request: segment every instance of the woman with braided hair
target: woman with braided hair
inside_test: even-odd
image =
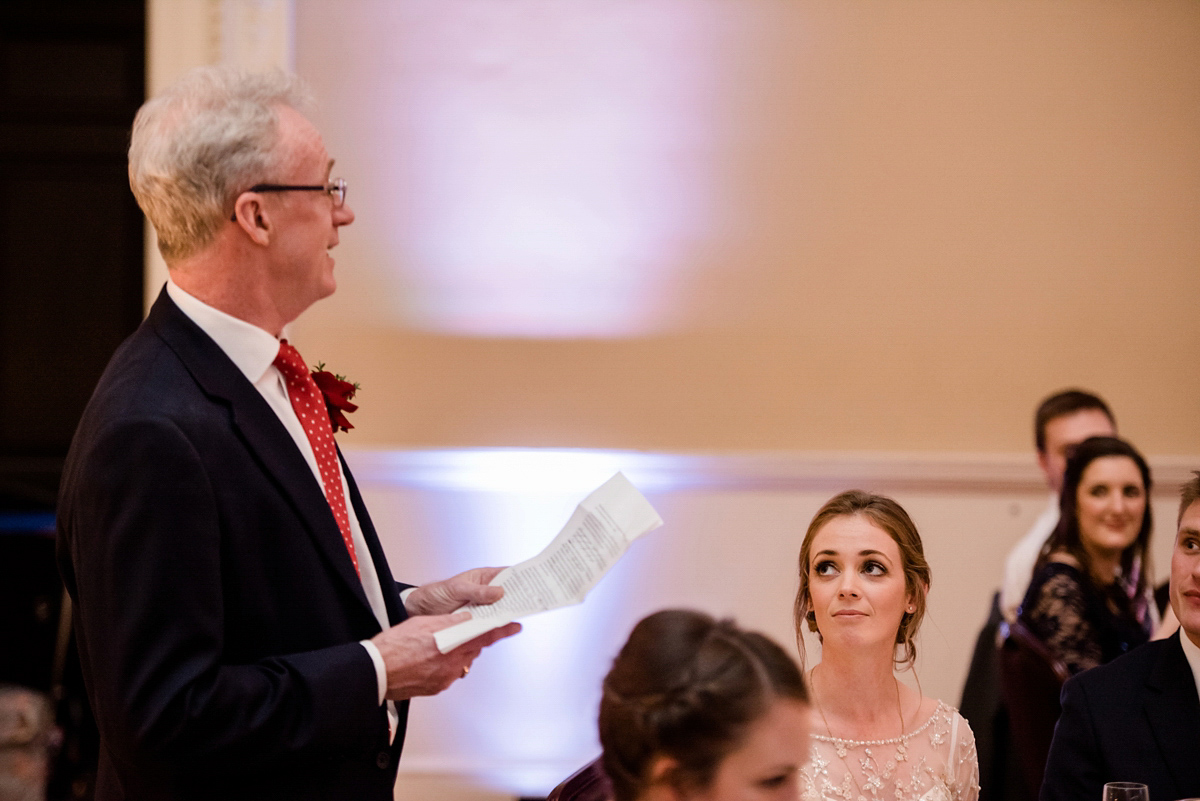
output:
[[[808,675],[813,711],[812,759],[800,772],[804,801],[975,801],[978,797],[978,767],[973,733],[955,709],[900,682],[894,672],[912,666],[916,651],[914,639],[924,614],[931,576],[918,532],[905,510],[888,497],[852,490],[836,495],[819,510],[806,531],[799,557],[799,587],[794,606],[798,646],[804,655],[803,627],[819,635],[822,659]]]
[[[668,609],[651,615],[638,623],[605,679],[599,717],[603,767],[611,781],[614,801],[779,801],[799,799],[798,771],[808,755],[810,716],[805,685],[796,663],[769,638],[699,612]]]

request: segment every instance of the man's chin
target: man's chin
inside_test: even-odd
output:
[[[330,297],[336,292],[337,286],[337,280],[333,273],[331,263],[329,272],[323,278],[314,301],[321,300]]]
[[[328,259],[328,268],[324,276],[324,287],[326,291],[322,297],[329,297],[336,291],[337,285],[337,281],[335,273],[335,267],[336,263],[332,256],[327,253]]]

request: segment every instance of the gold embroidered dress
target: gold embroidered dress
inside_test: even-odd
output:
[[[869,741],[848,740],[814,734],[812,738],[811,761],[801,769],[802,797],[807,801],[976,801],[979,793],[978,763],[974,736],[968,724],[955,709],[939,701],[932,715],[919,727],[897,738]]]

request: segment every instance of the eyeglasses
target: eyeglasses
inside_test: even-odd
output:
[[[342,178],[336,178],[326,184],[318,185],[257,184],[244,191],[253,192],[313,191],[327,192],[333,201],[333,208],[340,208],[344,205],[347,189],[347,182]],[[236,210],[231,217],[231,221],[237,221]]]

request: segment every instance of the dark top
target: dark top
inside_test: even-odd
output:
[[[1058,562],[1049,562],[1035,572],[1018,616],[1048,648],[1054,656],[1065,664],[1072,675],[1111,661],[1134,647],[1148,642],[1150,634],[1148,615],[1135,613],[1129,601],[1118,596],[1121,590],[1115,585],[1107,589],[1099,588],[1076,567]]]

